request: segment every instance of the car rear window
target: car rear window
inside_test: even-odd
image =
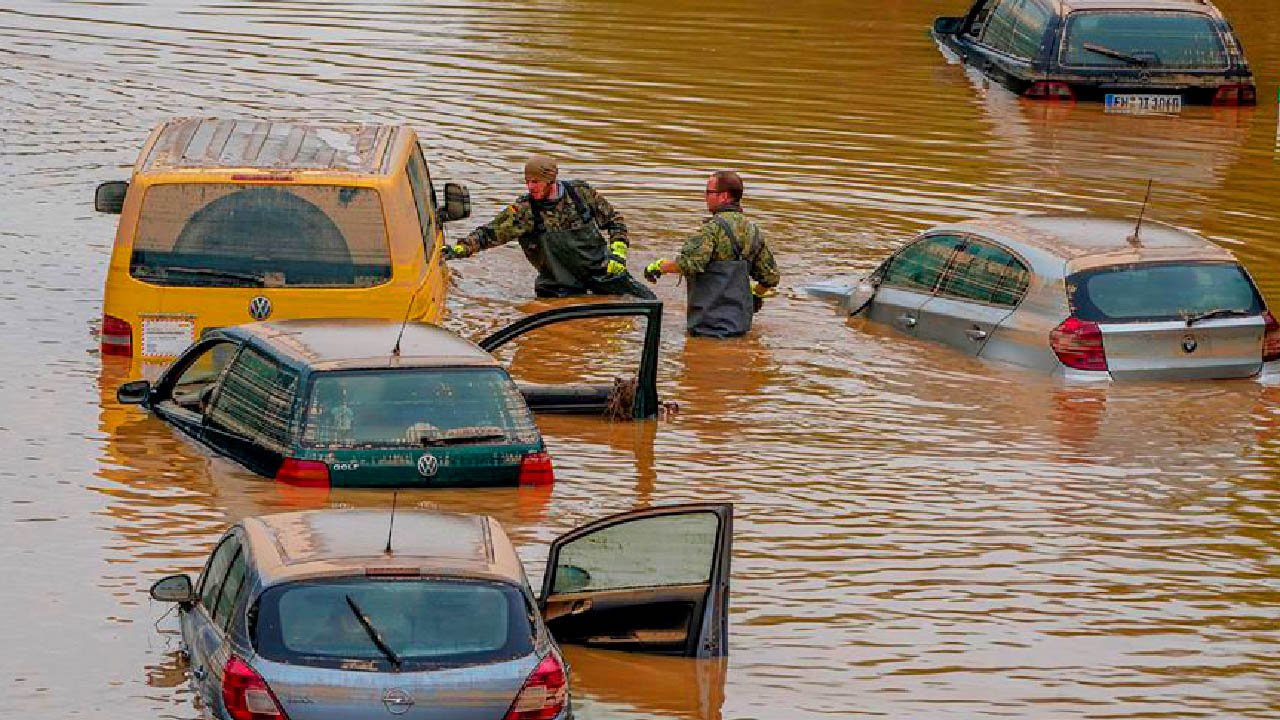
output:
[[[1068,291],[1076,318],[1097,322],[1123,322],[1179,320],[1216,311],[1253,315],[1261,314],[1264,308],[1261,297],[1243,269],[1236,263],[1169,264],[1135,264],[1106,267],[1077,273],[1067,279]]]
[[[303,442],[311,447],[344,448],[536,442],[538,435],[534,419],[523,397],[507,373],[499,368],[423,368],[415,369],[330,372],[317,374],[311,389]]]
[[[1228,63],[1226,50],[1212,18],[1205,14],[1190,12],[1089,11],[1072,13],[1068,18],[1061,59],[1063,65],[1147,68],[1196,69],[1224,69]]]
[[[433,578],[388,579],[360,577],[304,581],[272,587],[263,593],[251,618],[251,630],[256,650],[267,659],[284,663],[351,670],[390,671],[393,666],[355,613],[357,608],[389,649],[401,660],[401,671],[497,662],[526,655],[532,651],[532,627],[525,595],[514,586],[489,581]]]
[[[145,195],[131,257],[131,277],[154,285],[196,287],[369,287],[387,282],[391,276],[391,264],[380,198],[375,190],[348,186],[306,185],[245,185],[206,183],[154,185]]]

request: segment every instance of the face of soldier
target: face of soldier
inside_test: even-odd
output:
[[[531,199],[541,201],[553,199],[555,195],[556,185],[556,181],[542,181],[526,178],[526,185]]]
[[[716,179],[713,177],[708,180],[705,193],[706,203],[708,210],[713,213],[722,207],[728,200],[729,195],[727,191],[723,192],[716,189]]]

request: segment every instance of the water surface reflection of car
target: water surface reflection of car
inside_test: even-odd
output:
[[[693,504],[651,508],[612,516],[571,531],[551,544],[540,596],[534,596],[514,548],[499,523],[486,516],[418,511],[398,512],[358,510],[313,511],[246,518],[225,533],[195,584],[187,575],[168,576],[151,586],[153,599],[179,603],[181,631],[196,691],[215,717],[242,720],[274,718],[334,720],[392,715],[435,720],[563,720],[572,716],[566,666],[556,642],[689,657],[718,657],[727,653],[727,614],[733,507],[727,504]]]
[[[1104,100],[1110,110],[1178,112],[1183,104],[1256,105],[1256,87],[1239,41],[1227,19],[1207,0],[977,0],[965,16],[938,18],[932,33],[945,51],[951,53],[1013,91],[1030,98]]]
[[[816,288],[816,294],[838,296],[848,311],[894,327],[911,336],[943,342],[969,354],[1050,371],[1079,379],[1170,379],[1247,377],[1280,373],[1280,326],[1267,308],[1252,279],[1231,253],[1189,232],[1147,221],[1138,231],[1134,222],[1093,218],[1021,216],[971,221],[927,230],[854,286]]]

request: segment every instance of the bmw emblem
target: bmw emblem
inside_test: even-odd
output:
[[[430,454],[423,454],[417,461],[416,465],[418,473],[425,477],[430,477],[435,475],[438,469],[438,459],[434,456]]]
[[[272,305],[269,299],[264,296],[257,296],[252,299],[249,304],[249,313],[252,318],[259,321],[267,319],[271,315],[272,309]]]
[[[398,688],[393,688],[387,690],[383,695],[382,701],[387,710],[394,715],[401,715],[406,713],[415,703],[411,695],[405,691]]]
[[[1195,352],[1198,347],[1198,343],[1195,337],[1191,335],[1187,335],[1183,338],[1181,346],[1184,353],[1190,354]]]

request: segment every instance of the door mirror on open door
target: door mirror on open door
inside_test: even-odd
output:
[[[559,642],[617,649],[696,657],[715,657],[727,654],[727,616],[732,525],[732,504],[695,504],[651,508],[613,516],[575,530],[553,542],[544,576],[540,606],[549,629]]]

